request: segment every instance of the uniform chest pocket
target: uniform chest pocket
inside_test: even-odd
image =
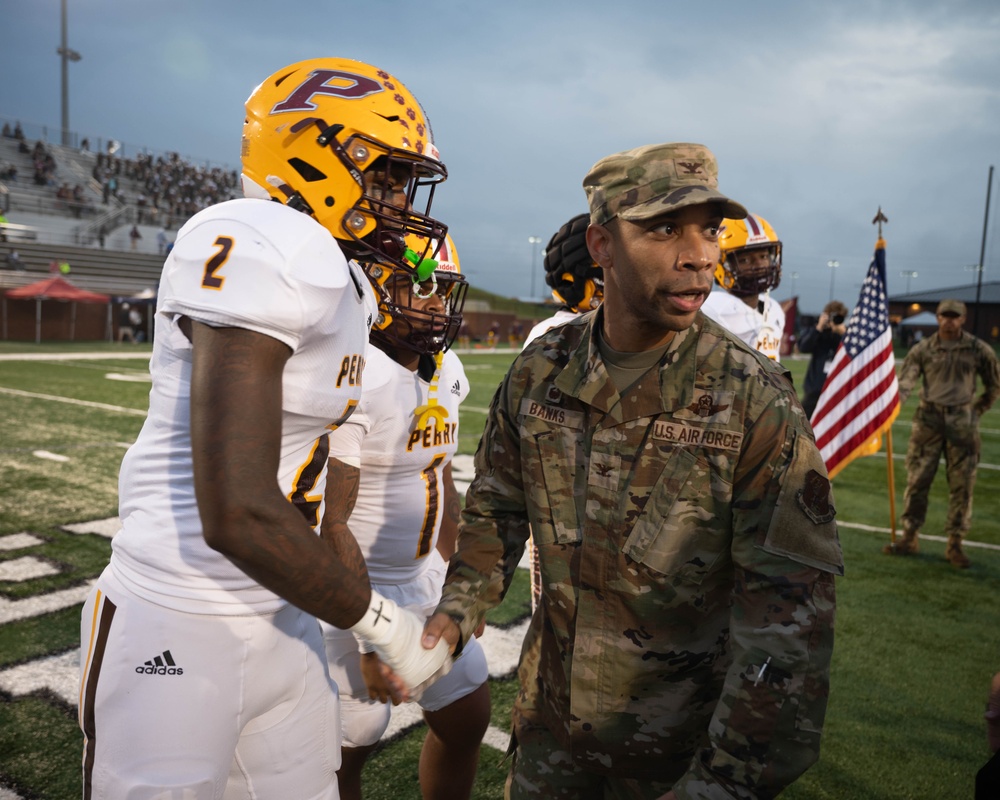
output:
[[[631,559],[644,565],[656,573],[698,583],[711,571],[728,550],[729,526],[722,515],[726,492],[731,498],[731,491],[706,463],[687,450],[674,448],[664,460],[663,468],[654,485],[622,548],[622,552]]]
[[[583,451],[582,432],[570,427],[552,427],[528,424],[522,432],[522,437],[527,436],[529,441],[522,440],[528,447],[524,451],[528,456],[524,464],[524,487],[531,523],[533,540],[539,545],[555,543],[566,544],[578,543],[583,538],[577,510],[577,497],[586,490]]]

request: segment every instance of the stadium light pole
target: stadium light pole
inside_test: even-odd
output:
[[[67,42],[67,0],[61,0],[61,46],[57,49],[57,53],[61,58],[61,102],[62,146],[70,146],[69,106],[68,87],[68,65],[69,61],[78,62],[82,57],[79,52],[69,48]]]
[[[832,302],[834,298],[834,281],[837,267],[839,267],[839,261],[835,260],[828,260],[827,265],[831,271],[830,296],[828,301]]]
[[[536,297],[535,292],[535,280],[537,257],[537,247],[542,241],[540,237],[534,236],[529,236],[528,241],[532,246],[532,257],[531,280],[531,291],[530,296],[533,301]]]
[[[899,274],[907,279],[906,289],[906,293],[909,294],[910,290],[910,282],[911,278],[915,278],[919,276],[917,271],[901,271]]]

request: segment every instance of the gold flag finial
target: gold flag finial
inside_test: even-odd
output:
[[[882,224],[889,221],[882,211],[881,207],[879,205],[878,211],[872,222],[873,225],[876,224],[878,225],[878,235],[881,240],[882,236]]]

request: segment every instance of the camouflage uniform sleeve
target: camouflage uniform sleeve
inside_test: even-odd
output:
[[[509,413],[514,406],[510,401],[512,369],[494,395],[484,431],[475,458],[475,477],[468,492],[458,534],[456,553],[451,559],[441,601],[436,610],[452,617],[460,627],[463,642],[468,641],[488,610],[498,604],[506,593],[525,547],[529,531],[521,476],[519,430],[516,414]]]
[[[922,360],[923,342],[910,349],[904,360],[898,379],[900,405],[904,404],[915,386],[920,376],[922,368]]]
[[[1000,393],[1000,362],[991,346],[980,340],[978,343],[979,347],[977,371],[983,384],[983,392],[975,403],[975,410],[981,415],[991,408]]]
[[[751,427],[734,476],[732,553],[734,581],[729,637],[732,661],[709,727],[709,747],[696,755],[684,776],[673,786],[678,798],[705,800],[775,797],[817,760],[827,702],[835,616],[835,575],[843,575],[843,562],[826,469],[807,427],[798,420],[802,412],[786,399],[777,399]]]

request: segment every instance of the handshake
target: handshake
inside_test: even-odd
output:
[[[424,625],[424,618],[373,591],[367,612],[350,630],[356,635],[367,642],[405,687],[399,687],[403,700],[416,701],[431,684],[448,673],[452,665],[451,648],[442,636],[432,649],[425,649],[421,643]]]

